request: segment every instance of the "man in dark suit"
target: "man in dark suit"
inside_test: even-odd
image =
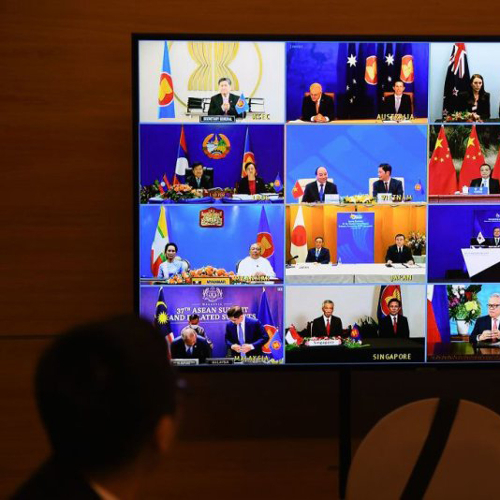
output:
[[[302,111],[301,120],[309,122],[324,123],[334,120],[335,117],[334,102],[332,97],[322,93],[322,86],[318,83],[313,83],[310,87],[309,95],[304,96],[302,104]]]
[[[391,115],[401,115],[408,116],[412,115],[412,111],[411,100],[410,96],[404,93],[405,87],[403,81],[397,80],[393,86],[394,94],[384,97],[384,103],[383,108],[384,114]]]
[[[193,328],[187,326],[181,330],[181,336],[175,339],[172,342],[170,346],[171,357],[174,359],[198,359],[200,363],[205,363],[206,359],[211,356],[211,350],[207,340],[197,334]]]
[[[228,115],[238,117],[244,117],[244,114],[239,115],[235,107],[239,100],[239,96],[230,93],[231,89],[231,80],[226,77],[221,77],[218,82],[220,93],[211,97],[208,115]]]
[[[186,177],[186,183],[194,189],[212,189],[213,185],[211,178],[203,173],[204,169],[203,164],[199,162],[196,162],[191,165],[192,170],[192,174]]]
[[[315,248],[308,249],[308,253],[306,258],[306,262],[325,264],[330,264],[330,253],[328,249],[323,247],[324,242],[322,237],[317,237],[315,240]]]
[[[484,241],[484,246],[495,247],[500,247],[500,227],[495,227],[493,230],[493,237],[491,238],[486,238],[485,243]]]
[[[134,316],[124,316],[78,327],[58,337],[43,354],[38,364],[35,379],[35,393],[40,414],[54,454],[11,498],[18,500],[42,499],[61,500],[65,499],[96,500],[107,498],[138,498],[140,487],[149,480],[151,468],[169,448],[175,432],[175,378],[169,363],[165,338],[150,322]]]
[[[384,163],[379,165],[378,170],[378,176],[379,180],[374,182],[373,187],[373,191],[372,195],[376,200],[378,193],[389,193],[393,195],[399,196],[402,198],[404,194],[402,182],[398,180],[391,177],[392,173],[392,166],[388,164]]]
[[[338,194],[337,187],[334,183],[328,181],[328,173],[326,167],[320,166],[315,171],[316,179],[317,180],[306,185],[302,199],[302,203],[307,203],[324,202],[326,194]]]
[[[262,354],[262,348],[269,340],[269,336],[260,322],[257,320],[247,316],[243,312],[241,306],[233,306],[227,312],[229,321],[226,325],[225,338],[226,344],[228,348],[228,356],[232,357],[237,356],[243,357],[258,356]]]
[[[397,263],[412,264],[414,263],[412,254],[411,250],[408,246],[404,245],[405,238],[403,234],[400,233],[395,236],[395,240],[396,244],[388,247],[385,258],[387,264]]]
[[[478,187],[483,186],[488,187],[488,194],[500,194],[500,183],[498,179],[491,178],[491,167],[486,163],[480,166],[480,170],[481,178],[476,178],[471,181],[470,187]]]
[[[488,315],[480,317],[476,320],[473,331],[469,337],[469,341],[474,345],[478,342],[498,342],[500,339],[500,293],[494,293],[489,296],[487,307],[488,307]]]
[[[407,318],[400,313],[401,307],[401,303],[397,298],[393,298],[388,302],[389,314],[380,320],[379,327],[379,338],[409,338],[409,328]]]
[[[329,337],[342,336],[343,334],[342,322],[340,318],[333,315],[334,307],[333,301],[329,300],[325,300],[322,304],[323,315],[313,320],[308,326],[305,332],[301,332],[303,336],[323,337]]]

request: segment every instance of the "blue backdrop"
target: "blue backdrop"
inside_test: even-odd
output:
[[[465,263],[460,249],[470,247],[470,240],[478,235],[474,224],[476,212],[484,211],[493,214],[497,213],[486,206],[466,205],[436,206],[430,205],[428,215],[428,279],[433,281],[444,279],[446,270],[451,269],[465,270]],[[486,229],[486,237],[492,237],[492,225],[498,225],[498,221],[491,223],[491,229]]]
[[[166,209],[169,239],[177,244],[179,256],[188,260],[193,268],[197,268],[209,265],[235,272],[236,262],[249,255],[249,246],[256,241],[262,205],[240,206],[221,206],[224,213],[224,226],[220,228],[203,228],[199,226],[199,215],[200,211],[210,207],[219,209],[213,205],[193,205],[189,206],[169,205]],[[140,277],[151,277],[150,260],[151,247],[157,226],[160,209],[160,205],[140,205]],[[284,207],[279,205],[266,205],[265,210],[273,240],[275,249],[274,256],[276,265],[275,270],[277,277],[283,278],[284,258],[284,236],[283,232],[284,222]]]
[[[173,333],[177,338],[182,328],[188,325],[188,316],[195,311],[200,317],[200,324],[205,330],[208,336],[214,343],[213,357],[224,357],[226,353],[225,338],[225,327],[228,321],[226,313],[227,309],[234,305],[241,305],[245,313],[253,317],[257,317],[259,305],[263,288],[239,286],[233,287],[202,287],[198,286],[186,287],[166,287],[164,289],[164,297],[167,305],[170,322]],[[266,286],[265,289],[273,320],[281,333],[281,344],[283,349],[283,288],[279,286]],[[160,287],[156,286],[142,286],[140,293],[140,315],[146,319],[152,321],[154,317],[156,304]],[[217,291],[215,300],[205,293],[209,289]]]
[[[184,126],[189,163],[202,162],[205,166],[214,168],[214,187],[234,187],[241,178],[241,172],[247,125],[216,125],[194,124]],[[165,172],[170,182],[173,180],[178,150],[181,126],[169,124],[149,124],[140,126],[140,185],[148,185],[162,178]],[[256,159],[258,175],[262,177],[266,183],[273,182],[279,171],[282,181],[284,160],[283,127],[279,125],[248,125],[251,147]],[[211,134],[222,134],[229,138],[230,148],[228,155],[221,159],[211,159],[203,152],[202,145],[205,138]]]
[[[374,213],[340,212],[337,215],[337,254],[343,263],[374,263]]]
[[[337,118],[342,119],[347,118],[346,89],[346,80],[348,53],[348,43],[322,42],[289,42],[287,48],[287,120],[295,120],[300,118],[303,97],[312,83],[317,82],[321,84],[324,92],[335,92]],[[402,44],[395,44],[396,67],[401,58],[403,44],[412,52],[414,64],[414,83],[406,86],[405,90],[414,92],[415,117],[427,117],[428,87],[429,43],[420,43]],[[387,44],[361,43],[356,43],[358,80],[362,92],[371,97],[368,93],[373,91],[376,86],[364,85],[364,65],[360,63],[368,55],[368,51],[373,48],[378,60],[379,76],[383,75],[381,61],[385,61],[385,51]],[[376,106],[371,110],[376,118]],[[392,91],[391,87],[386,91]]]
[[[392,176],[405,178],[405,194],[412,195],[415,201],[426,201],[427,130],[426,126],[408,125],[401,126],[387,125],[341,125],[329,126],[287,125],[287,166],[286,199],[287,203],[297,203],[292,194],[292,190],[298,178],[313,178],[316,168],[322,165],[326,167],[331,178],[332,176],[341,196],[368,193],[369,177],[377,177],[378,164],[389,163],[393,168]],[[415,185],[420,181],[425,192],[415,190]]]

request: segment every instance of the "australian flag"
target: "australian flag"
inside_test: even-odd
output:
[[[359,63],[357,59],[356,43],[349,43],[348,47],[346,77],[346,102],[347,118],[352,118],[350,119],[358,118],[359,101],[360,99],[359,95],[360,85],[358,74],[358,67]]]
[[[470,90],[470,78],[465,43],[455,43],[449,60],[444,89],[443,108],[443,118],[461,109],[458,96],[460,92]]]
[[[398,79],[399,67],[396,57],[393,43],[386,43],[385,52],[381,60],[377,61],[380,69],[379,74],[379,78],[380,100],[383,101],[385,92],[393,92],[394,82]]]
[[[277,360],[281,360],[283,357],[283,341],[278,327],[274,321],[272,316],[267,297],[266,291],[264,288],[263,290],[260,301],[257,317],[263,326],[269,337],[269,341],[263,346],[262,350],[263,354],[267,355]]]

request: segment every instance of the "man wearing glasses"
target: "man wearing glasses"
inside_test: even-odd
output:
[[[478,342],[498,342],[500,339],[500,293],[495,293],[490,295],[487,306],[488,310],[488,316],[483,316],[478,318],[469,339],[472,344],[476,344]]]

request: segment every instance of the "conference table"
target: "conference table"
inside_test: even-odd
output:
[[[484,342],[478,342],[475,346],[467,341],[463,342],[453,342],[429,344],[427,348],[428,350],[428,361],[433,362],[448,361],[446,362],[459,361],[500,361],[500,346],[494,346]]]
[[[285,352],[285,357],[286,363],[397,363],[420,362],[424,362],[424,338],[418,337],[419,338],[399,339],[375,338],[363,339],[362,347],[358,347],[350,348],[343,345],[335,346],[331,346],[311,347],[303,345],[291,349],[287,348]]]
[[[424,283],[426,276],[425,264],[416,264],[415,266],[405,267],[401,264],[395,264],[394,267],[388,267],[384,264],[336,264],[338,265],[326,264],[305,263],[291,266],[286,269],[286,282],[289,284],[302,284],[306,283],[321,284],[383,283]]]
[[[372,118],[374,119],[358,119],[336,120],[324,123],[318,123],[305,121],[299,120],[301,119],[287,121],[287,124],[316,125],[315,126],[322,125],[320,126],[327,125],[325,126],[334,125],[350,125],[354,124],[359,125],[369,125],[373,124],[394,125],[412,125],[419,124],[421,125],[428,124],[428,118],[415,118],[412,120],[406,120],[397,122],[389,120],[385,121],[378,119]]]
[[[454,204],[500,204],[500,195],[482,195],[460,194],[454,195],[429,195],[428,199],[429,203],[433,203]]]
[[[496,247],[482,247],[478,248],[462,248],[461,250],[466,266],[470,279],[476,279],[480,281],[496,282],[500,280],[500,248]]]

